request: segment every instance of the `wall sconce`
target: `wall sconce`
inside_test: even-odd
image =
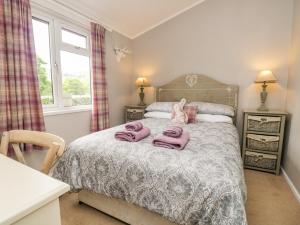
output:
[[[132,52],[126,47],[120,48],[118,47],[114,47],[114,52],[116,56],[117,61],[120,62],[121,60],[122,59],[126,57],[126,55],[130,54]]]

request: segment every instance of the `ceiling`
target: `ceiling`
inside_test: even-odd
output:
[[[106,26],[130,38],[134,38],[161,24],[187,10],[203,2],[205,0],[76,0],[78,1],[70,0],[54,0],[77,11],[96,20]]]

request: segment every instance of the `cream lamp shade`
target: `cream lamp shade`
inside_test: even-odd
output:
[[[255,83],[276,83],[277,81],[277,80],[272,71],[268,70],[262,70],[264,71],[260,71],[256,78]]]
[[[139,77],[139,79],[138,77],[135,83],[137,87],[150,87],[151,84],[150,83],[147,78],[143,77]]]

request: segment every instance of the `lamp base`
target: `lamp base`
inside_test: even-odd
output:
[[[265,105],[261,105],[257,110],[258,111],[269,111],[269,110]]]
[[[265,103],[267,99],[268,94],[266,90],[267,86],[265,81],[262,86],[262,90],[260,94],[261,102],[261,103],[260,107],[256,110],[261,111],[268,111],[268,109],[265,104]]]
[[[143,102],[141,102],[137,105],[140,106],[145,106],[147,105]]]
[[[141,92],[139,94],[140,99],[140,103],[137,105],[141,106],[145,106],[146,104],[144,102],[144,96],[145,96],[144,92],[144,88],[142,85],[140,88]]]

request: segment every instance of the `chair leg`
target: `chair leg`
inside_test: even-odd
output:
[[[12,145],[17,158],[19,162],[20,162],[26,165],[26,162],[23,155],[21,150],[19,144],[13,143]]]
[[[60,147],[60,145],[56,143],[53,143],[51,148],[49,148],[45,159],[42,165],[41,171],[46,174],[48,174],[57,156],[58,151]]]

